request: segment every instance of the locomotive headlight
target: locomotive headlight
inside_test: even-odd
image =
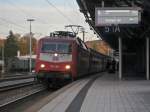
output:
[[[72,67],[69,65],[67,65],[65,66],[66,70],[68,70]]]
[[[40,67],[43,68],[46,66],[43,64],[41,64]]]
[[[53,55],[57,57],[59,55],[56,53]]]

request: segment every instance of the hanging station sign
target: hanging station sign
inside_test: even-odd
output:
[[[95,9],[95,26],[106,26],[121,25],[138,25],[140,23],[141,19],[141,8],[137,7],[110,7],[112,8],[108,7],[98,7],[96,8]]]

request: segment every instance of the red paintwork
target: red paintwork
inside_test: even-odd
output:
[[[37,52],[36,67],[35,66],[36,73],[40,73],[40,71],[49,72],[58,72],[67,73],[71,73],[72,77],[75,77],[73,78],[77,77],[77,55],[76,57],[77,53],[77,49],[76,40],[71,38],[72,39],[60,38],[43,38],[39,40],[38,45]],[[40,51],[42,46],[42,42],[67,42],[72,44],[72,61],[70,62],[53,62],[41,61],[39,58],[40,52],[42,51]],[[71,65],[71,69],[70,70],[66,70],[65,67],[67,65]],[[41,68],[40,66],[41,64],[45,64],[45,68]]]
[[[65,63],[67,62],[55,63],[52,62],[40,61],[41,60],[37,61],[36,70],[37,73],[41,71],[54,72],[54,71],[58,72],[56,71],[63,72],[70,72],[70,70],[66,70],[65,67],[67,65],[71,65],[72,67],[72,62],[69,62]],[[41,68],[40,65],[43,64],[46,66],[43,68]]]

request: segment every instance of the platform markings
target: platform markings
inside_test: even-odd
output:
[[[99,74],[98,76],[96,76],[89,81],[80,91],[78,94],[71,103],[68,107],[65,112],[79,112],[81,108],[83,102],[89,89],[94,82],[99,76],[100,78]]]

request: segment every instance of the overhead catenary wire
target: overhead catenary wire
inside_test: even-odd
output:
[[[29,16],[24,10],[13,3],[12,1],[8,0],[7,1],[7,3],[10,3],[8,4],[16,8],[16,9],[20,9],[18,10],[26,16]]]
[[[0,20],[5,22],[8,23],[12,24],[17,27],[22,29],[22,30],[26,31],[27,29],[24,27],[11,21],[9,20],[3,19],[5,18],[0,17]],[[25,30],[25,29],[26,29],[26,30]]]
[[[17,8],[18,10],[17,9],[18,14],[19,12],[25,16],[27,17],[30,16],[30,15],[34,18],[34,16],[33,15],[35,14],[31,15],[30,13],[31,12],[27,12],[29,11],[25,9],[12,0],[7,0],[7,4],[13,7],[13,8]],[[62,16],[64,17],[62,18],[64,18],[69,22],[72,24],[74,24],[75,20],[74,23],[72,19],[71,20],[72,15],[71,17],[69,16],[61,10],[59,9],[60,8],[55,5],[55,3],[54,5],[52,1],[52,4],[50,0],[43,0],[47,2],[45,3],[49,3],[47,4],[52,7]],[[26,31],[29,29],[27,28],[21,24],[20,25],[17,21],[13,20],[9,20],[9,18],[6,18],[5,20],[4,16],[2,20],[1,18],[0,21],[3,21],[9,25],[10,26],[11,24],[13,28],[13,24],[17,30],[19,28],[21,30]],[[41,23],[46,22],[47,24],[47,21],[42,21],[44,22],[40,21],[39,22]],[[73,4],[70,3],[70,5],[74,6],[73,5]],[[74,7],[72,8],[76,9]],[[78,14],[77,11],[76,14]],[[43,20],[42,17],[41,20]],[[75,9],[74,11],[75,14]]]
[[[11,26],[9,24],[5,24],[1,22],[0,23],[0,27],[5,28],[7,28]],[[6,36],[10,33],[4,31],[0,31],[0,37],[1,35],[1,34]],[[23,28],[17,27],[18,30],[22,32],[26,31],[22,29]],[[0,19],[0,21],[1,21],[1,20]],[[3,22],[4,22],[4,21],[3,20]],[[11,29],[10,28],[10,30],[11,30]]]
[[[78,11],[76,10],[74,6],[75,6],[74,1],[74,0],[73,1],[67,0],[68,6],[72,8],[72,10],[74,13],[74,15],[75,13],[78,18],[80,15]]]
[[[3,17],[0,17],[0,21],[2,22],[0,22],[3,27],[5,28],[9,28],[10,26],[13,27],[14,27],[19,30],[23,32],[28,30],[26,29],[28,28],[23,27],[25,26],[20,25],[17,23],[11,20],[8,20],[8,17],[7,19]],[[4,25],[4,23],[5,23],[5,24]]]
[[[81,18],[81,17],[80,14],[81,16],[79,9],[73,6],[77,5],[75,4],[75,0],[72,1],[68,0],[64,0],[67,1],[68,5],[68,7],[72,8],[72,10],[76,16],[78,20],[78,22]],[[90,26],[86,26],[87,24],[83,18],[82,25],[83,25],[85,30],[90,28],[88,27]],[[93,36],[92,33],[91,35]],[[79,17],[80,17],[80,18],[79,19]],[[87,32],[86,31],[86,33],[87,33]],[[89,32],[88,33],[89,35]]]
[[[77,21],[77,22],[80,21],[80,17],[79,19],[80,16],[78,12],[75,8],[74,5],[76,5],[71,3],[75,1],[71,1],[70,3],[70,0],[67,0],[68,7],[70,7],[72,9],[73,13],[74,14]]]
[[[68,21],[72,24],[74,24],[74,22],[69,18],[60,10],[53,4],[48,0],[44,0],[52,7],[61,15]]]
[[[13,1],[8,0],[7,3],[8,3],[17,9],[19,9],[20,12],[24,14],[27,18],[38,18],[32,15],[32,17],[30,17],[31,15],[32,14],[28,13],[23,9],[12,2]],[[38,21],[44,24],[45,24],[47,23],[39,18],[37,19],[41,21]]]

